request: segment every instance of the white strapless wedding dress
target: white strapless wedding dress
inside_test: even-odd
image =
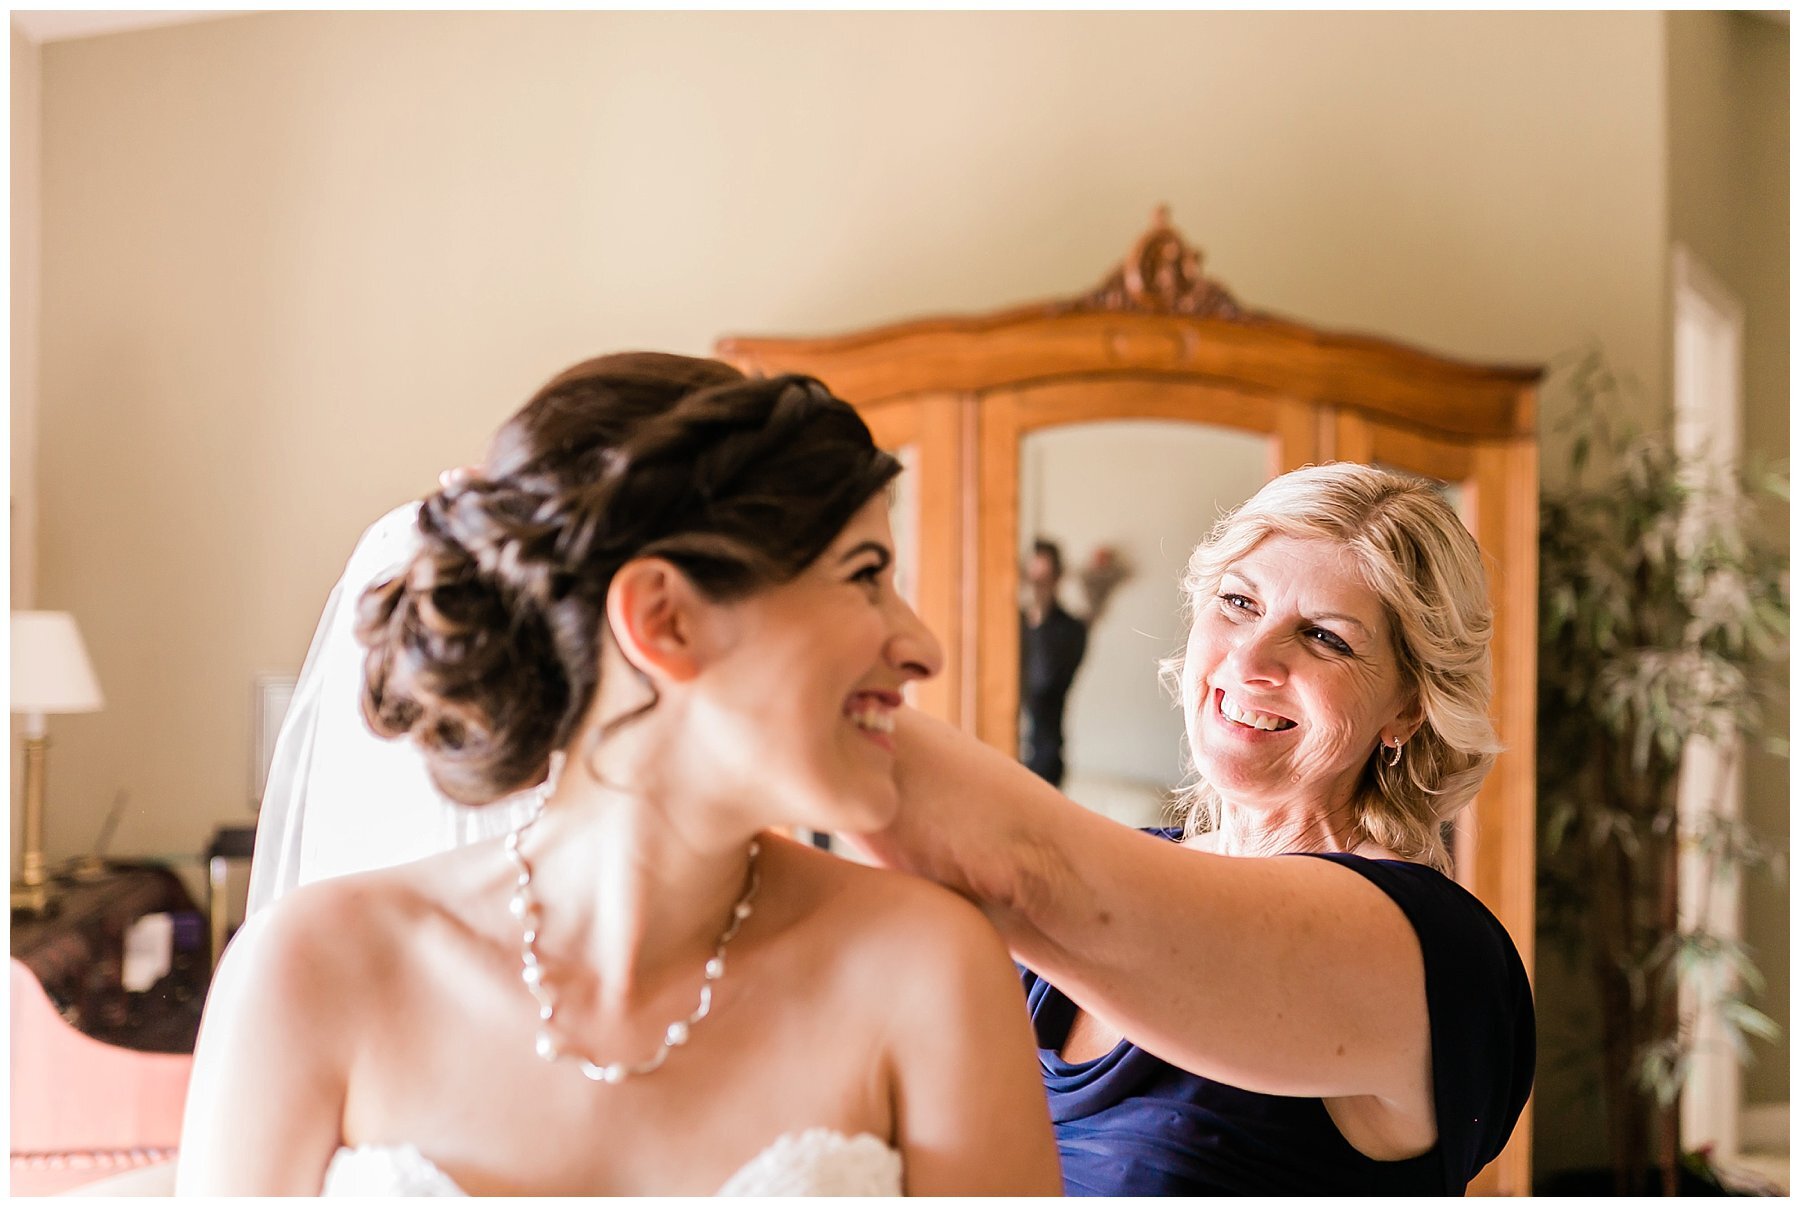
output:
[[[782,1135],[726,1181],[715,1194],[726,1196],[900,1196],[903,1192],[901,1155],[872,1134],[847,1135],[824,1127]],[[431,1197],[465,1197],[465,1192],[415,1146],[404,1145],[340,1148],[328,1168],[322,1192],[324,1196]]]

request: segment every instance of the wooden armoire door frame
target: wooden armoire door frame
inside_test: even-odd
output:
[[[858,408],[878,446],[891,451],[912,447],[917,460],[911,472],[917,477],[911,488],[919,502],[915,530],[922,536],[917,549],[895,551],[900,558],[912,558],[917,587],[914,609],[942,646],[944,661],[939,675],[909,685],[908,702],[929,714],[961,726],[974,710],[972,684],[964,669],[967,648],[972,642],[972,602],[964,598],[960,571],[967,558],[966,541],[972,539],[972,513],[967,470],[974,412],[969,397],[959,392],[928,392],[867,403]]]

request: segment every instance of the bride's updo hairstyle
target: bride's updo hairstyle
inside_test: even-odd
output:
[[[361,711],[382,737],[414,736],[439,791],[463,804],[486,804],[542,781],[553,753],[570,743],[597,689],[606,593],[616,571],[634,557],[659,557],[677,566],[706,598],[726,602],[793,579],[827,548],[857,511],[899,472],[899,462],[877,448],[857,412],[810,377],[751,379],[718,361],[655,353],[625,353],[582,362],[553,379],[496,433],[484,463],[470,479],[424,498],[417,519],[423,547],[393,577],[369,588],[360,599],[355,635],[366,648]]]

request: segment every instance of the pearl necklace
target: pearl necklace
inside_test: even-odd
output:
[[[725,974],[725,950],[752,912],[751,902],[761,881],[756,867],[761,845],[753,839],[748,846],[749,864],[744,888],[704,968],[704,978],[697,1007],[688,1017],[670,1023],[654,1056],[640,1063],[613,1062],[601,1065],[562,1048],[550,1029],[555,1015],[555,998],[544,982],[536,945],[541,910],[531,890],[533,871],[521,848],[521,839],[542,813],[542,800],[507,836],[505,849],[518,874],[509,912],[522,924],[521,979],[538,1004],[539,1026],[534,1046],[538,1056],[548,1064],[564,1058],[578,1060],[583,1074],[592,1081],[618,1084],[629,1077],[647,1074],[661,1067],[672,1049],[688,1042],[691,1028],[710,1013],[715,983]]]

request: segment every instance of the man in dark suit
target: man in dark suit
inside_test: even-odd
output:
[[[1127,575],[1110,549],[1098,550],[1092,566],[1080,576],[1089,603],[1086,617],[1076,617],[1061,606],[1057,592],[1064,569],[1060,549],[1055,542],[1038,538],[1022,572],[1028,598],[1020,620],[1020,696],[1024,722],[1021,728],[1020,758],[1033,772],[1059,788],[1065,775],[1063,721],[1069,691],[1086,651],[1088,630],[1101,611],[1109,594]]]

